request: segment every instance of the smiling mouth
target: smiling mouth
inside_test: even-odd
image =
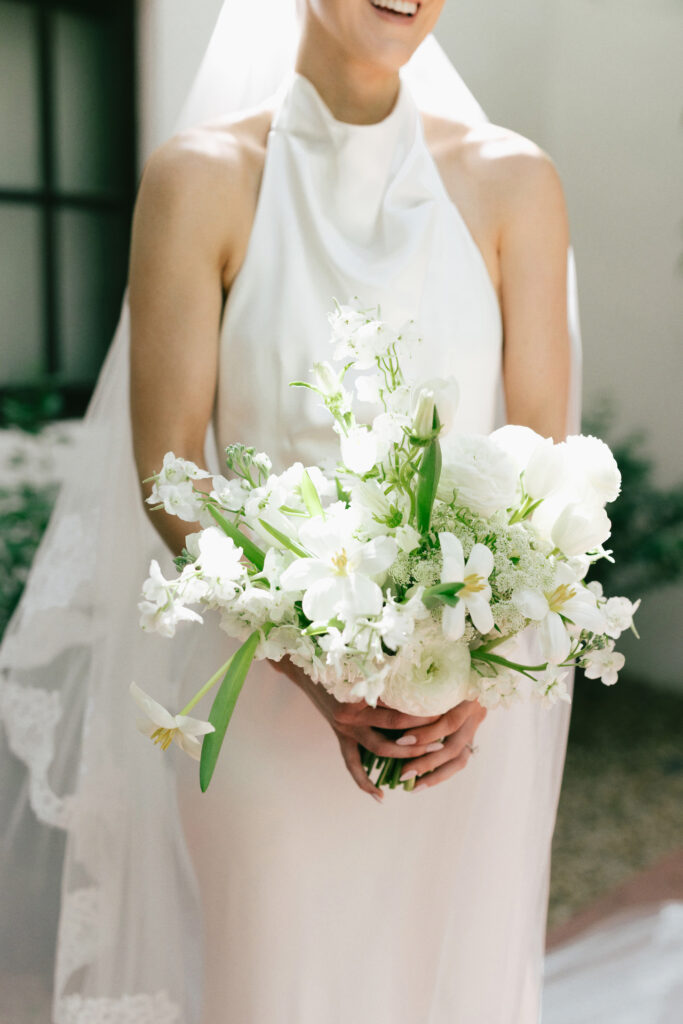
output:
[[[373,7],[378,10],[392,14],[398,15],[408,19],[415,17],[421,5],[417,2],[411,2],[411,0],[370,0]]]

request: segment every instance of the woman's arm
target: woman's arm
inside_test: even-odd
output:
[[[223,283],[230,275],[231,254],[238,248],[234,218],[229,217],[231,209],[239,209],[239,158],[226,145],[210,147],[200,134],[171,141],[152,157],[143,175],[133,223],[129,284],[131,316],[131,405],[135,459],[141,481],[160,469],[164,454],[169,450],[202,466],[204,441],[213,408],[216,386],[219,326],[223,300]],[[185,535],[195,527],[161,511],[151,512],[151,521],[171,549],[178,554],[184,545]],[[150,485],[143,485],[143,496],[148,496]]]
[[[502,312],[504,325],[504,383],[508,422],[529,426],[540,434],[562,440],[566,432],[570,360],[567,302],[567,263],[569,232],[562,186],[552,162],[539,150],[527,144],[527,149],[503,159],[500,169],[501,218],[499,250]]]

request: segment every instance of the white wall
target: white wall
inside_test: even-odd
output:
[[[613,400],[619,431],[646,430],[662,484],[683,477],[680,453],[683,308],[683,274],[677,267],[683,245],[683,127],[681,123],[680,40],[683,36],[683,6],[679,0],[517,0],[511,5],[497,0],[447,0],[437,35],[492,118],[538,141],[556,160],[565,184],[578,263],[585,351],[585,407],[589,413],[603,396]],[[204,0],[188,6],[183,0],[140,0],[141,149],[144,155],[169,133],[194,74],[221,4],[220,0]],[[631,670],[660,684],[683,687],[683,651],[675,629],[673,605],[681,605],[681,589],[648,598],[638,618],[643,641],[628,652]]]
[[[477,4],[447,0],[439,31],[440,40],[493,119],[531,137],[549,151],[559,166],[565,185],[578,264],[584,345],[584,407],[589,414],[605,396],[613,403],[618,432],[645,431],[660,483],[683,479],[681,451],[683,359],[683,273],[678,265],[683,244],[683,125],[681,121],[681,40],[683,36],[683,6],[676,0],[520,0],[504,6],[495,0],[478,0]],[[637,618],[642,640],[622,643],[632,673],[657,684],[683,689],[683,631],[678,624],[683,596],[681,587],[648,595]]]
[[[137,11],[139,104],[139,150],[142,163],[152,150],[172,134],[175,122],[201,60],[222,4],[222,0],[195,0],[194,4],[183,0],[138,0]]]

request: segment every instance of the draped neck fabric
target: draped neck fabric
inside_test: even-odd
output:
[[[314,362],[329,357],[327,315],[335,299],[344,302],[355,296],[367,307],[380,306],[383,317],[398,324],[413,318],[423,340],[408,373],[412,378],[455,375],[463,392],[456,429],[489,431],[500,418],[502,326],[497,297],[479,249],[444,187],[425,140],[420,115],[404,82],[389,116],[374,124],[357,125],[336,120],[309,79],[295,73],[282,91],[270,131],[254,222],[245,260],[228,297],[222,326],[215,426],[220,447],[237,440],[252,443],[271,451],[276,462],[320,458],[332,453],[334,437],[314,395],[287,387],[290,380],[306,379]]]

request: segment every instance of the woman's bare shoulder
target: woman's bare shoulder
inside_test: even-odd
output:
[[[155,229],[168,230],[177,225],[178,232],[184,234],[195,233],[222,254],[224,266],[238,267],[250,233],[264,164],[268,133],[272,120],[272,111],[264,109],[247,116],[215,121],[186,130],[174,136],[152,153],[145,166],[140,185],[136,217]]]
[[[563,196],[560,178],[552,159],[540,146],[518,133],[493,123],[469,124],[423,115],[426,140],[449,192],[457,181],[465,181],[476,195],[494,204],[498,215],[510,215],[530,203],[545,206],[559,203],[563,208]]]

